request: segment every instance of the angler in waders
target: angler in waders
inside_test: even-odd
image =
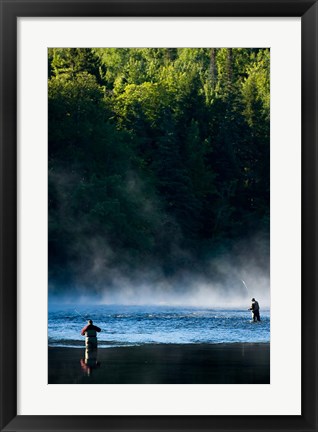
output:
[[[101,329],[93,324],[92,320],[88,320],[88,324],[82,329],[81,334],[83,336],[85,336],[85,344],[86,348],[91,349],[96,349],[97,347],[97,340],[96,333],[101,331]]]
[[[259,303],[254,299],[256,298],[252,298],[252,300],[251,307],[248,309],[252,311],[252,319],[254,322],[259,321],[260,321],[260,314],[259,309],[260,311]]]

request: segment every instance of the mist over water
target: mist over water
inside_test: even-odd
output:
[[[77,219],[64,196],[67,192],[70,196],[80,181],[77,175],[55,170],[50,176],[50,181],[54,183],[56,192],[59,197],[59,213],[64,226],[71,234],[71,244],[62,244],[49,258],[49,301],[55,303],[145,305],[203,306],[229,308],[234,307],[244,307],[249,304],[252,297],[256,297],[262,306],[270,307],[269,233],[265,231],[251,233],[246,226],[246,237],[229,240],[200,242],[191,242],[182,230],[176,219],[167,213],[153,196],[148,197],[144,183],[136,174],[129,171],[126,175],[125,185],[128,195],[137,200],[136,209],[148,220],[152,220],[154,225],[163,228],[156,233],[156,241],[150,249],[141,253],[131,248],[120,248],[107,236],[92,232],[92,227]],[[63,261],[60,255],[65,247],[68,251],[68,258]],[[58,266],[54,260],[58,255],[60,264]]]
[[[141,262],[138,269],[129,266],[125,263],[118,262],[115,266],[106,264],[102,254],[96,257],[93,264],[83,268],[77,274],[73,282],[67,285],[61,285],[53,281],[49,281],[49,300],[50,304],[74,303],[79,304],[97,304],[190,306],[198,307],[202,306],[214,308],[245,308],[249,306],[252,297],[256,298],[262,307],[270,308],[270,284],[268,256],[265,252],[265,247],[259,240],[248,243],[240,242],[231,253],[225,253],[195,265],[193,260],[192,265],[187,268],[176,266],[171,272],[167,272],[160,266],[156,264],[151,267]]]
[[[148,198],[142,180],[134,173],[128,172],[126,180],[127,193],[138,201],[138,210],[144,217],[153,221],[154,225],[162,226],[162,230],[156,233],[156,242],[149,251],[141,253],[130,248],[118,249],[108,236],[98,234],[98,230],[93,234],[90,226],[78,219],[68,206],[65,196],[66,191],[71,195],[80,180],[75,173],[55,172],[49,175],[59,197],[59,213],[64,225],[72,234],[70,244],[63,244],[55,254],[60,255],[65,247],[68,251],[68,259],[64,261],[59,257],[61,263],[57,266],[55,261],[56,255],[52,254],[49,261],[49,301],[54,303],[105,304],[138,305],[161,305],[204,306],[229,308],[246,306],[253,297],[257,298],[262,306],[270,307],[269,235],[266,231],[251,234],[246,226],[246,237],[231,240],[200,242],[191,243],[174,218],[162,209],[154,197]]]
[[[238,285],[243,282],[238,282],[234,289],[215,284],[215,285],[204,282],[197,281],[187,285],[177,286],[175,289],[167,283],[162,282],[155,286],[149,285],[145,282],[134,286],[123,279],[117,289],[108,290],[106,288],[98,293],[90,294],[84,290],[79,290],[72,293],[68,292],[61,294],[50,294],[49,301],[53,306],[59,304],[72,304],[74,303],[82,305],[88,304],[123,305],[144,305],[189,306],[197,307],[204,306],[214,308],[245,308],[249,306],[252,297],[255,297],[263,307],[269,308],[270,304],[269,289],[266,290],[266,280],[258,280],[258,284],[253,290],[249,291],[245,290]]]

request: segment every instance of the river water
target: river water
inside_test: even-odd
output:
[[[83,348],[84,340],[80,333],[88,319],[92,319],[95,324],[103,330],[98,336],[99,347],[130,346],[149,344],[208,344],[247,342],[270,342],[270,310],[261,310],[261,323],[251,323],[251,315],[248,310],[199,308],[189,307],[146,306],[94,305],[74,305],[54,305],[49,307],[48,324],[48,345],[54,347],[74,347]]]

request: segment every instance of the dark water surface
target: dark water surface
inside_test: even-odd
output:
[[[88,355],[84,349],[66,348],[49,348],[48,355],[48,384],[270,384],[270,348],[268,343],[254,344],[249,344],[235,343],[237,344],[173,345],[149,345],[103,349],[99,349],[95,352]]]

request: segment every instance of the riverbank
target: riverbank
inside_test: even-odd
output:
[[[55,384],[270,384],[270,343],[235,343],[233,344],[206,344],[172,345],[164,344],[109,348],[98,349],[97,353],[85,353],[85,349],[48,347],[48,384]]]

